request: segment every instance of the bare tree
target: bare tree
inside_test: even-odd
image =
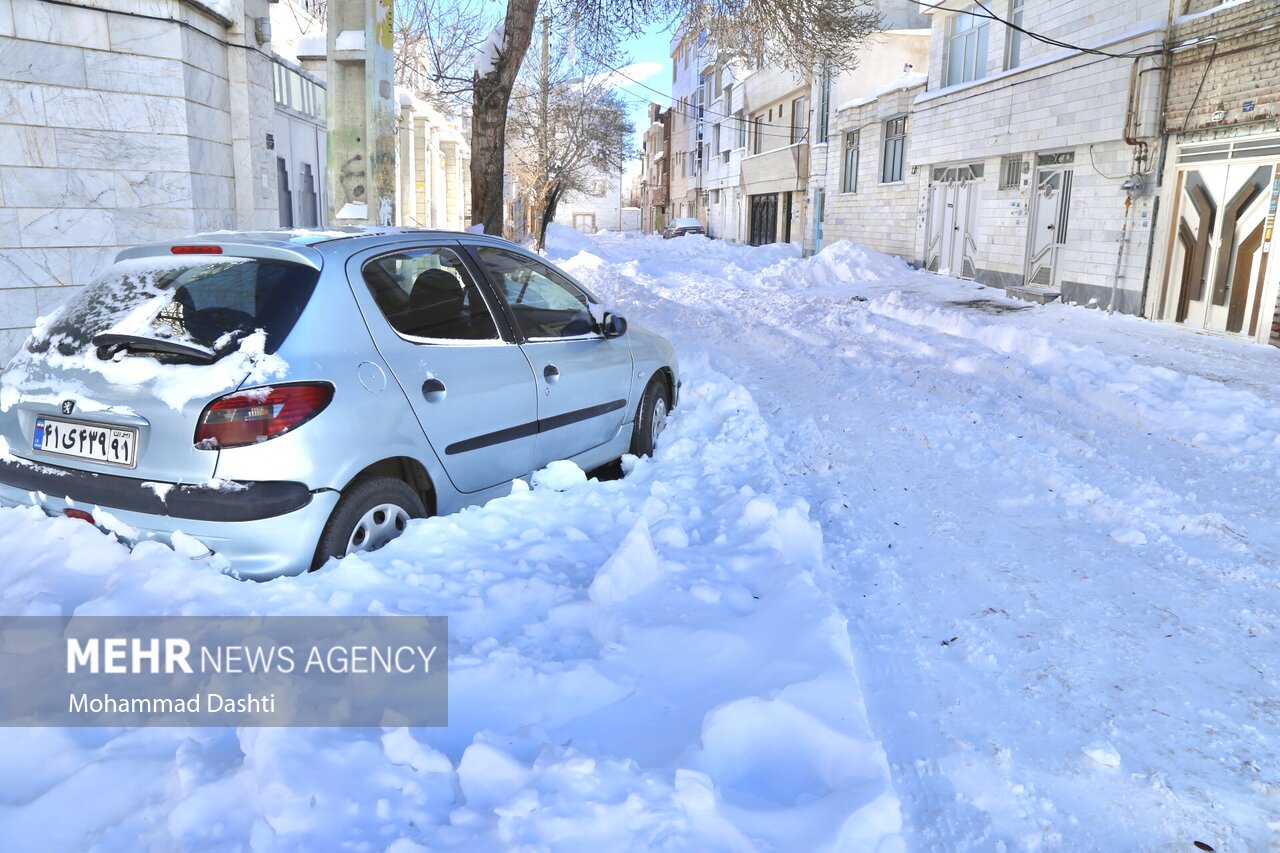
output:
[[[544,19],[541,38],[535,46],[543,61],[526,63],[515,90],[507,124],[507,169],[524,189],[538,249],[544,245],[547,226],[554,219],[559,202],[570,192],[592,193],[594,181],[620,174],[626,161],[636,155],[629,138],[634,129],[626,114],[626,102],[613,90],[617,80],[610,73],[619,60],[611,50],[606,57],[587,58],[575,48],[571,31],[562,26],[552,28],[549,17]]]
[[[864,41],[880,29],[881,18],[874,0],[626,0],[507,0],[506,14],[500,29],[493,32],[494,49],[477,59],[474,75],[471,172],[473,217],[490,234],[502,234],[503,214],[503,156],[508,106],[521,64],[529,47],[540,8],[562,24],[573,27],[579,50],[589,57],[595,49],[637,32],[644,24],[681,22],[686,31],[704,33],[713,47],[738,57],[758,57],[767,47],[772,61],[808,73],[823,64],[839,69],[853,68]]]
[[[493,26],[493,16],[482,0],[399,0],[394,18],[395,36],[395,82],[449,114],[457,114],[469,109],[472,100],[473,58]]]

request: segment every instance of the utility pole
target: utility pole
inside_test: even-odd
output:
[[[355,224],[389,225],[395,222],[395,173],[396,123],[393,77],[393,0],[331,0],[328,9],[327,55],[328,117],[327,181],[329,220]]]

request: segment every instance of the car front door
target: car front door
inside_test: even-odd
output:
[[[372,251],[355,257],[348,263],[348,275],[374,341],[454,486],[461,492],[475,492],[521,476],[533,469],[537,427],[538,389],[528,361],[518,345],[501,337],[492,309],[471,274],[458,246],[438,245]]]
[[[607,443],[617,436],[629,415],[633,361],[627,336],[605,337],[588,293],[547,265],[517,253],[487,246],[473,248],[495,287],[507,303],[538,386],[539,436],[535,455],[537,467],[558,459],[572,457]]]

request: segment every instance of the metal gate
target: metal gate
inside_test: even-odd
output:
[[[750,201],[750,215],[749,244],[755,246],[773,243],[777,241],[777,219],[778,207],[776,194],[752,195]]]
[[[970,164],[965,166],[934,168],[929,193],[929,227],[926,252],[926,268],[931,271],[964,278],[973,278],[976,274],[976,220],[977,180],[983,176],[984,164]]]
[[[1028,259],[1025,274],[1026,285],[1054,289],[1058,287],[1060,275],[1058,262],[1059,247],[1065,244],[1068,234],[1070,201],[1074,170],[1064,167],[1073,163],[1074,154],[1068,153],[1039,155],[1037,159],[1036,190],[1031,202],[1031,215],[1028,239]]]

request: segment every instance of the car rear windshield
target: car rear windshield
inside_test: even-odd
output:
[[[85,287],[43,328],[38,326],[27,348],[38,353],[53,347],[66,356],[94,347],[93,338],[100,334],[133,336],[200,347],[220,355],[235,348],[236,341],[259,330],[265,334],[265,352],[274,353],[292,329],[315,288],[319,271],[300,264],[261,259],[222,257],[215,259],[174,258],[141,259],[119,262]],[[183,361],[187,356],[141,349],[124,351],[126,355],[149,357],[165,361]]]

